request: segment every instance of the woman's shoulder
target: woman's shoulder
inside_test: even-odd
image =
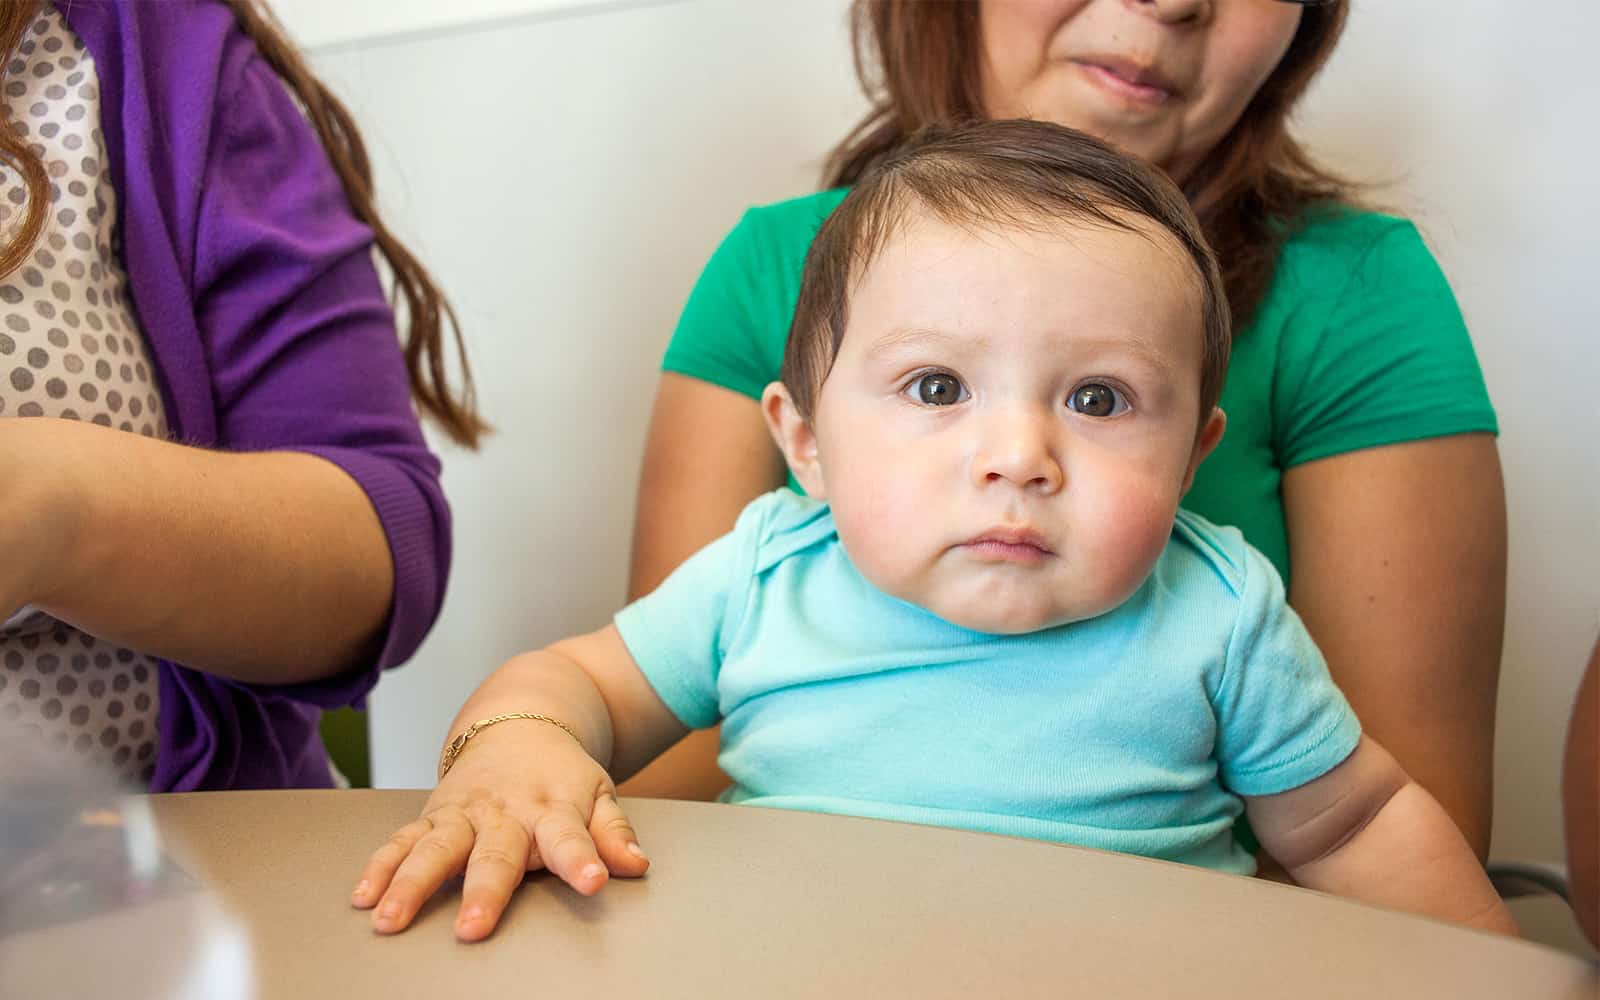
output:
[[[749,207],[725,241],[725,248],[734,249],[770,262],[776,259],[786,271],[792,268],[797,282],[799,268],[819,228],[848,193],[848,189],[830,189],[801,196]]]
[[[702,271],[684,307],[662,363],[663,369],[712,383],[756,399],[780,369],[789,326],[799,294],[804,261],[818,228],[844,197],[846,190],[834,189],[749,208],[722,241]]]
[[[253,67],[257,75],[277,80],[226,4],[211,0],[169,0],[157,4],[127,0],[83,0],[57,6],[66,24],[82,41],[96,65],[109,155],[114,165],[143,146],[161,147],[171,175],[185,179],[187,188],[177,193],[181,201],[196,202],[202,185],[194,182],[189,175],[202,169],[219,130],[235,117],[229,110],[249,101],[260,88],[245,88],[240,80]]]
[[[1330,278],[1339,273],[1348,274],[1378,249],[1407,249],[1431,256],[1417,227],[1411,220],[1398,215],[1339,204],[1316,208],[1305,215],[1290,229],[1283,246],[1278,269]]]
[[[1411,220],[1397,215],[1339,205],[1316,209],[1300,219],[1286,236],[1270,289],[1256,315],[1255,328],[1265,336],[1318,336],[1350,319],[1378,319],[1396,307],[1437,326],[1460,327],[1459,313],[1447,281],[1420,231]]]
[[[134,0],[81,0],[58,6],[65,21],[102,60],[117,53],[116,62],[127,62],[126,70],[151,75],[188,69],[196,61],[212,58],[237,31],[234,16],[227,6],[214,0],[168,0],[159,4]]]
[[[1409,219],[1380,212],[1344,208],[1323,210],[1299,226],[1286,243],[1271,289],[1247,335],[1240,339],[1241,353],[1255,352],[1257,378],[1270,379],[1271,428],[1278,462],[1286,467],[1341,453],[1424,438],[1495,429],[1495,421],[1470,336],[1450,284],[1419,230]]]
[[[798,239],[803,238],[808,245],[818,228],[848,194],[848,188],[832,188],[796,197],[750,207],[740,224],[757,228],[765,232],[790,235]]]

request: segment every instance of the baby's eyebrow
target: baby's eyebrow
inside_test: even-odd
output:
[[[1164,350],[1151,341],[1141,336],[1131,335],[1117,338],[1079,338],[1074,346],[1083,348],[1085,354],[1089,352],[1110,354],[1119,353],[1130,355],[1138,362],[1151,369],[1164,372],[1175,369],[1176,362],[1170,351]]]
[[[868,350],[870,360],[918,348],[929,348],[950,349],[956,347],[981,350],[988,344],[988,338],[980,335],[960,334],[928,327],[894,328],[879,335]]]
[[[868,359],[874,361],[918,349],[933,349],[949,352],[956,350],[981,352],[991,345],[989,337],[979,334],[961,334],[930,327],[895,328],[879,335],[868,351]],[[1074,354],[1101,356],[1117,354],[1129,355],[1144,367],[1161,372],[1169,372],[1177,366],[1172,354],[1145,337],[1130,334],[1118,337],[1080,336],[1070,338],[1067,349]]]

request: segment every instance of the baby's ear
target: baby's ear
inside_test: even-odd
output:
[[[761,407],[770,432],[784,456],[790,470],[809,496],[816,499],[825,499],[824,484],[815,435],[809,421],[801,416],[786,386],[781,381],[774,381],[765,388],[761,401]]]
[[[1190,460],[1184,478],[1182,491],[1185,495],[1190,488],[1194,477],[1200,464],[1215,448],[1222,438],[1226,423],[1225,413],[1218,407],[1213,407],[1212,412],[1197,434]]]

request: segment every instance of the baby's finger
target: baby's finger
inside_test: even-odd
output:
[[[591,895],[599,890],[609,878],[607,868],[601,861],[590,836],[584,818],[572,803],[558,803],[552,805],[535,823],[534,832],[539,851],[546,868],[584,895]]]
[[[455,925],[457,938],[464,941],[476,941],[486,937],[493,931],[513,892],[521,882],[533,859],[532,841],[523,826],[498,813],[491,818],[475,820],[477,840],[467,863],[462,902]]]
[[[639,845],[637,836],[621,807],[613,794],[607,793],[597,798],[589,825],[589,831],[600,856],[612,874],[627,877],[643,876],[650,862]]]
[[[395,873],[373,916],[373,927],[381,933],[397,933],[409,925],[422,905],[447,880],[463,872],[475,840],[475,830],[460,811],[449,811],[431,816],[434,829],[419,840]]]
[[[376,904],[388,887],[396,871],[422,837],[433,830],[432,820],[422,817],[396,831],[385,845],[373,853],[363,868],[351,896],[351,902],[356,908],[367,909]]]

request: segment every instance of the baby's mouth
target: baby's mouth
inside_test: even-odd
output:
[[[1041,534],[1028,528],[1002,527],[986,531],[962,543],[961,549],[986,561],[1027,563],[1031,564],[1041,562],[1055,554],[1053,549]]]

